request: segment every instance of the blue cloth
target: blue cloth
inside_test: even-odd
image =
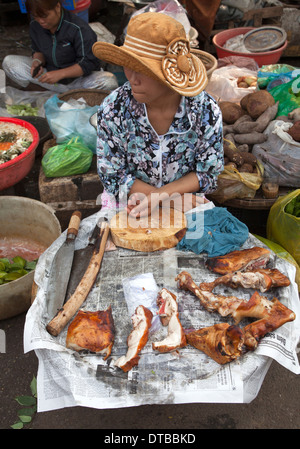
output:
[[[187,214],[187,231],[185,237],[177,244],[177,249],[189,251],[199,254],[203,252],[207,253],[209,257],[213,257],[227,254],[231,251],[238,250],[243,243],[247,240],[249,233],[248,227],[231,214],[226,208],[220,207],[215,207],[205,211]]]

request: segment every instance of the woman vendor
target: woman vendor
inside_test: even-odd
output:
[[[92,46],[97,40],[96,34],[86,22],[75,14],[64,9],[61,4],[60,0],[26,0],[26,8],[33,19],[30,23],[30,33],[32,52],[32,57],[17,55],[7,55],[3,61],[3,69],[8,77],[20,86],[24,88],[28,87],[29,83],[33,83],[46,89],[58,92],[64,92],[71,89],[86,88],[98,88],[104,90],[112,90],[118,87],[117,79],[112,73],[100,71],[100,61],[92,54]]]
[[[207,83],[206,70],[200,59],[191,53],[184,28],[180,23],[169,16],[161,13],[143,13],[132,17],[128,25],[125,41],[121,48],[108,43],[98,42],[93,45],[93,52],[100,59],[123,67],[128,81],[105,98],[98,111],[97,165],[100,178],[103,184],[102,205],[107,204],[112,196],[119,202],[128,198],[127,211],[134,216],[148,215],[158,204],[174,195],[178,195],[187,200],[183,207],[186,210],[206,201],[202,194],[212,192],[217,187],[217,177],[223,169],[222,120],[220,109],[215,101],[204,90]]]

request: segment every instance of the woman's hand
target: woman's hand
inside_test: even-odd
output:
[[[131,195],[128,200],[127,209],[127,213],[132,216],[137,217],[141,217],[150,215],[152,210],[157,206],[156,198],[156,194],[153,192],[147,195],[143,193],[136,192]]]
[[[171,208],[182,211],[184,213],[200,205],[209,202],[206,198],[202,196],[189,193],[182,194],[176,193],[169,195],[165,192],[161,192],[158,190],[147,195],[140,193],[135,193],[131,195],[128,201],[127,212],[130,216],[141,217],[150,215],[156,208],[160,207]]]
[[[139,217],[148,216],[155,209],[160,206],[167,207],[171,207],[182,211],[183,213],[196,207],[201,204],[208,202],[203,196],[195,195],[189,192],[196,192],[199,188],[199,184],[198,179],[195,173],[192,172],[175,181],[158,188],[153,187],[137,179],[135,180],[131,190],[127,208],[127,213],[132,216]]]

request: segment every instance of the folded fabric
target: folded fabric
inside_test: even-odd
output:
[[[202,212],[191,213],[186,215],[187,221],[187,231],[185,237],[177,244],[177,249],[182,250],[191,251],[197,254],[204,252],[210,257],[220,256],[226,254],[231,251],[237,250],[247,240],[249,233],[248,227],[231,214],[226,208],[220,207],[216,207]]]

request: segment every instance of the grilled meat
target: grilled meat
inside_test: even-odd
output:
[[[115,331],[111,307],[104,311],[97,311],[95,312],[79,310],[79,311],[69,326],[67,331],[66,344],[67,348],[77,351],[81,351],[85,349],[97,353],[105,354],[104,361],[108,358],[111,353],[114,341]]]
[[[271,287],[284,287],[290,285],[290,280],[283,274],[277,269],[257,269],[259,270],[248,271],[244,272],[238,271],[234,273],[230,273],[220,277],[209,283],[201,283],[199,286],[200,289],[212,292],[214,288],[218,285],[225,285],[234,288],[242,287],[245,288],[252,288],[258,290],[262,292],[268,291]]]
[[[140,357],[139,353],[144,347],[147,343],[153,315],[151,311],[142,305],[141,305],[136,308],[135,313],[131,318],[133,326],[133,331],[128,335],[127,343],[128,347],[126,355],[121,357],[115,362],[115,366],[117,366],[125,372],[127,372],[132,369],[132,367],[138,364]]]
[[[245,339],[244,344],[248,350],[255,350],[259,342],[267,333],[272,332],[288,322],[295,320],[296,316],[295,313],[282,304],[277,298],[273,298],[270,313],[263,318],[254,322],[249,324],[243,328]]]
[[[243,331],[237,326],[224,323],[220,323],[191,332],[186,332],[187,343],[198,349],[206,354],[218,363],[223,364],[230,362],[240,357],[243,349],[244,337]]]
[[[187,290],[194,294],[200,301],[201,305],[210,312],[218,312],[223,317],[231,316],[234,319],[235,323],[239,323],[244,318],[249,317],[259,319],[270,317],[270,314],[275,313],[274,304],[278,303],[269,300],[265,297],[258,294],[258,292],[254,292],[249,301],[245,301],[234,296],[215,295],[209,291],[201,290],[193,280],[190,274],[186,272],[182,272],[175,278],[178,282],[178,287],[182,289]],[[292,312],[280,303],[282,307],[282,311],[286,309],[285,313]]]
[[[206,263],[208,269],[216,273],[223,275],[234,272],[239,271],[252,270],[257,269],[264,268],[268,262],[270,257],[270,251],[264,248],[258,247],[253,247],[249,249],[237,250],[229,253],[223,256],[220,256],[209,258]]]
[[[168,326],[168,333],[167,337],[163,340],[159,342],[152,342],[152,348],[161,352],[168,352],[186,345],[186,338],[181,324],[179,318],[177,301],[176,300],[176,296],[166,289],[164,288],[158,293],[157,303],[159,307],[158,313],[164,326]]]

